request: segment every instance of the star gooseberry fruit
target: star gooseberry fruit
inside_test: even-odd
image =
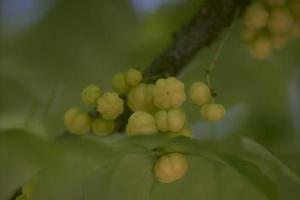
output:
[[[256,40],[252,46],[249,47],[251,47],[251,51],[252,55],[258,59],[264,59],[268,57],[271,53],[272,49],[272,43],[270,39],[266,37],[260,37],[256,39]]]
[[[118,73],[114,75],[112,81],[112,86],[114,90],[115,91],[119,94],[121,95],[126,94],[129,89],[129,87],[126,81],[126,78],[124,73]]]
[[[74,107],[66,111],[65,115],[64,116],[64,121],[65,125],[67,128],[71,133],[80,135],[89,132],[89,131],[91,127],[91,120],[88,114],[82,111],[78,108]]]
[[[129,119],[126,127],[126,131],[128,135],[146,135],[153,134],[157,133],[157,129],[154,117],[150,114],[142,111],[137,111],[132,114]]]
[[[215,104],[211,103],[213,104],[207,104],[202,107],[201,108],[201,115],[203,119],[209,122],[213,122],[221,120],[224,117],[225,113],[225,109],[223,105],[219,104]]]
[[[283,6],[286,2],[286,0],[266,0],[266,3],[270,5],[271,6],[275,6],[273,7],[279,6]]]
[[[101,91],[99,87],[93,84],[91,84],[89,85],[83,89],[82,94],[81,92],[81,97],[83,102],[88,105],[92,105],[92,106],[96,105],[97,101],[97,100],[101,95]]]
[[[281,35],[286,34],[291,32],[293,27],[294,21],[294,20],[289,10],[288,9],[280,8],[275,8],[277,9],[273,9],[271,13],[270,19],[268,22],[268,28],[271,33],[275,35]]]
[[[115,127],[115,121],[111,120],[106,120],[102,118],[98,118],[94,120],[93,119],[92,126],[93,133],[99,136],[106,136],[112,133]]]
[[[160,111],[155,114],[156,122],[157,126],[160,131],[166,132],[170,131],[171,132],[178,132],[182,130],[185,124],[186,118],[185,112],[179,109],[172,109],[167,111],[163,110]]]
[[[129,86],[133,87],[137,85],[142,81],[143,77],[142,73],[139,70],[131,68],[132,69],[130,69],[126,72],[125,77],[126,81]]]
[[[185,155],[178,153],[169,153],[171,154],[164,155],[159,158],[156,162],[154,166],[154,173],[158,180],[163,183],[170,183],[175,181],[181,178],[186,174],[188,167],[188,163],[186,158]]]
[[[124,101],[119,97],[117,93],[113,92],[106,92],[108,93],[104,93],[103,96],[98,99],[97,104],[97,111],[102,114],[102,117],[107,120],[112,120],[116,119],[119,115],[123,113],[124,109]]]
[[[153,90],[153,99],[155,106],[156,106],[161,109],[165,109],[176,108],[180,107],[182,104],[186,99],[186,97],[184,89],[184,84],[180,81],[174,77],[170,77],[166,79],[159,79],[155,84]]]
[[[204,83],[200,81],[193,83],[190,88],[190,98],[192,102],[198,106],[201,106],[205,104],[210,102],[212,97],[211,98],[211,93],[209,87]]]
[[[129,108],[133,111],[144,111],[150,113],[154,112],[156,109],[153,103],[153,92],[152,94],[153,89],[153,85],[152,84],[148,84],[142,83],[140,84],[129,91],[127,99],[127,104]]]
[[[245,13],[244,22],[246,27],[250,30],[254,30],[262,28],[266,26],[268,21],[269,15],[268,11],[266,10],[262,4],[258,3],[254,3],[248,7]]]

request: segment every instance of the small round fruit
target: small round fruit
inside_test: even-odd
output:
[[[172,109],[168,111],[162,110],[160,111],[155,114],[156,122],[158,129],[163,132],[171,131],[172,132],[177,132],[182,130],[186,121],[186,116],[184,112],[182,110],[178,109]]]
[[[247,41],[250,41],[254,39],[256,35],[257,31],[255,30],[251,30],[253,29],[246,28],[242,33],[242,38]]]
[[[89,105],[93,106],[96,105],[97,101],[97,100],[101,95],[101,91],[99,87],[93,84],[91,84],[89,85],[83,89],[82,93],[81,94],[82,101],[86,104]]]
[[[300,21],[299,23],[294,25],[291,35],[291,37],[296,39],[300,37]]]
[[[78,108],[72,108],[67,111],[66,112],[64,116],[64,121],[65,125],[67,128],[71,133],[80,135],[83,134],[88,133],[91,127],[91,120],[90,116],[86,113],[82,111]]]
[[[225,109],[223,105],[219,104],[205,104],[201,109],[201,115],[203,119],[209,122],[215,122],[220,120],[224,117],[225,113]]]
[[[286,0],[266,0],[266,3],[270,6],[275,6],[273,7],[282,6],[286,3]]]
[[[102,119],[103,118],[96,118],[92,123],[92,127],[93,133],[99,136],[106,136],[112,133],[115,127],[115,121]]]
[[[270,39],[265,37],[261,37],[257,38],[253,45],[249,48],[251,48],[251,52],[254,57],[258,59],[265,59],[271,54],[272,50],[272,43]]]
[[[132,68],[130,69],[126,72],[125,77],[126,81],[129,86],[133,87],[137,85],[142,81],[143,77],[143,76],[140,70],[134,69]]]
[[[176,108],[180,107],[182,104],[186,99],[186,97],[184,89],[184,84],[180,81],[173,77],[169,77],[171,78],[163,79],[159,79],[155,84],[153,90],[153,97],[154,105],[161,109],[165,109]]]
[[[294,20],[289,10],[287,9],[281,8],[277,8],[272,10],[269,21],[268,22],[268,28],[270,32],[274,35],[280,35],[287,34],[291,33],[293,27],[294,21]]]
[[[154,117],[150,114],[142,111],[137,111],[132,114],[129,119],[126,127],[126,131],[128,135],[144,135],[155,134],[157,133],[157,129]]]
[[[124,112],[124,101],[120,98],[118,94],[114,92],[106,92],[108,93],[104,93],[103,96],[98,99],[97,104],[97,110],[100,114],[101,112],[102,117],[107,120],[113,120],[115,119]]]
[[[258,3],[254,3],[248,7],[245,13],[244,19],[244,23],[247,28],[253,30],[259,29],[264,27],[268,24],[267,23],[269,16],[269,14],[263,4]]]
[[[186,158],[185,155],[178,153],[169,153],[171,154],[164,155],[159,158],[156,162],[154,168],[154,173],[158,180],[159,181],[163,183],[170,183],[175,181],[185,176],[186,173],[188,168],[188,163]]]
[[[288,36],[282,35],[279,35],[271,37],[272,46],[277,49],[281,48],[285,46],[288,40]]]
[[[129,87],[126,81],[125,74],[123,73],[118,73],[114,75],[112,81],[112,86],[115,91],[119,94],[122,95],[127,93],[129,89]]]
[[[154,112],[156,109],[156,108],[153,103],[153,86],[152,84],[148,84],[142,83],[137,86],[131,89],[128,94],[127,99],[127,104],[129,108],[133,111],[144,111],[150,113]]]
[[[165,132],[169,131],[168,116],[168,112],[164,110],[162,110],[158,111],[155,115],[156,123],[158,130],[159,130],[163,132]]]
[[[293,15],[298,21],[299,24],[300,14],[300,1],[298,0],[290,0],[289,3],[289,7]]]
[[[209,87],[204,83],[200,81],[193,83],[190,88],[190,98],[193,103],[199,106],[201,106],[205,104],[210,102],[211,100],[211,93]]]

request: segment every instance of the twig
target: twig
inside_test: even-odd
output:
[[[213,41],[217,40],[219,36],[226,27],[230,26],[230,25],[238,11],[243,11],[245,7],[249,4],[251,0],[206,0],[206,2],[200,9],[188,24],[182,27],[181,30],[174,34],[174,39],[172,44],[156,59],[152,63],[144,72],[144,76],[154,82],[158,77],[177,76],[192,59],[198,51],[210,45]]]
[[[177,76],[192,59],[195,55],[198,52],[205,47],[209,46],[219,37],[223,30],[231,24],[237,12],[241,12],[252,0],[206,0],[205,4],[200,9],[188,24],[182,27],[178,32],[174,34],[174,39],[171,45],[156,59],[152,63],[144,72],[144,76],[147,82],[155,82],[158,78],[170,76]],[[117,119],[117,127],[116,131],[122,132],[124,129],[131,112],[126,112]]]

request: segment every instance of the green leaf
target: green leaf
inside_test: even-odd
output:
[[[109,191],[111,183],[113,173],[114,173],[118,165],[119,161],[117,160],[115,161],[109,162],[101,166],[98,170],[91,174],[89,178],[83,183],[83,193],[84,191],[83,199],[86,200],[98,200],[101,196],[101,199],[106,200],[108,199]]]
[[[146,155],[131,155],[129,154],[122,158],[117,168],[112,177],[109,189],[109,195],[107,199],[120,200],[148,200],[150,196],[151,191],[153,182],[153,172],[152,174],[153,160]]]
[[[2,130],[0,133],[0,193],[0,199],[6,200],[13,196],[16,191],[20,189],[23,184],[42,169],[48,164],[50,163],[53,158],[54,154],[53,149],[51,144],[43,140],[37,136],[21,130]]]
[[[93,137],[85,137],[67,136],[57,141],[57,147],[59,151],[57,158],[54,162],[42,171],[40,172],[35,184],[32,196],[32,200],[49,200],[66,199],[79,200],[84,199],[85,194],[84,187],[84,183],[96,172],[104,166],[110,166],[111,160],[116,160],[120,159],[118,155],[106,145],[94,140]]]
[[[277,158],[270,153],[266,148],[259,144],[249,138],[244,137],[243,139],[242,137],[242,145],[243,143],[245,149],[249,152],[248,157],[249,159],[252,158],[251,160],[256,162],[255,163],[258,165],[262,167],[267,164],[270,166],[274,166],[272,171],[276,170],[275,171],[275,173],[282,173],[300,184],[300,177],[287,166],[284,164]]]
[[[151,197],[152,200],[164,200],[168,199],[185,200],[230,200],[234,199],[253,200],[266,200],[265,196],[259,191],[234,169],[223,163],[202,157],[192,156],[188,156],[189,167],[186,176],[172,183],[168,183],[168,184],[156,182],[155,186],[153,189]]]
[[[252,183],[254,187],[255,187],[264,194],[268,197],[269,200],[275,200],[279,199],[279,192],[275,183],[272,179],[261,171],[256,165],[241,158],[240,157],[228,154],[226,154],[222,156],[223,160],[225,161],[232,167],[240,173],[248,180]]]

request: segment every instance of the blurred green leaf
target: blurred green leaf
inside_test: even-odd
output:
[[[273,155],[265,148],[263,146],[248,138],[244,137],[243,139],[242,137],[242,142],[247,152],[249,153],[247,157],[249,160],[249,155],[251,160],[252,157],[252,160],[256,159],[256,164],[261,166],[265,165],[274,166],[275,170],[279,173],[285,174],[287,176],[300,184],[300,179],[298,175],[294,172],[287,166],[284,164],[277,158]],[[270,172],[274,170],[268,169],[269,170],[266,170]]]
[[[55,152],[56,158],[51,160],[42,168],[25,177],[14,188],[15,190],[28,180],[35,174],[32,200],[76,199],[80,200],[84,199],[93,200],[99,198],[108,200],[113,199],[188,199],[223,200],[241,198],[245,195],[250,199],[280,199],[288,194],[291,190],[290,199],[294,198],[295,190],[299,185],[298,177],[282,163],[260,146],[250,139],[210,140],[204,141],[182,137],[170,138],[162,134],[136,137],[119,136],[104,139],[94,136],[79,136],[66,135],[58,139],[51,150]],[[170,152],[180,152],[188,156],[189,168],[186,177],[170,184],[164,184],[157,182],[152,171],[155,160],[161,155]],[[36,144],[42,145],[39,140],[27,141],[28,145],[33,142],[32,149]],[[289,184],[290,190],[281,186],[280,179]],[[24,132],[20,132],[19,137],[23,139],[27,137]],[[42,162],[44,158],[37,157],[38,161]],[[1,149],[2,155],[7,152]],[[11,191],[5,199],[15,191]],[[225,181],[230,181],[229,186]],[[19,156],[23,154],[20,151]]]
[[[93,174],[104,166],[109,166],[108,163],[115,159],[119,159],[118,155],[113,150],[108,148],[106,145],[98,143],[97,141],[93,140],[89,137],[84,137],[82,138],[74,136],[66,136],[57,141],[57,146],[59,153],[53,163],[40,172],[35,184],[33,192],[32,200],[38,200],[42,199],[46,200],[63,199],[70,199],[77,200],[84,199],[85,194],[84,189],[84,184]]]
[[[227,163],[241,174],[248,180],[251,182],[254,187],[255,187],[264,194],[265,194],[268,199],[271,200],[275,200],[279,199],[279,195],[278,194],[279,192],[277,187],[274,181],[260,170],[259,167],[254,164],[236,156],[228,154],[224,154],[222,157],[223,160],[227,162]]]
[[[111,178],[109,190],[109,195],[107,199],[122,200],[148,200],[150,196],[151,191],[154,178],[152,171],[153,164],[153,160],[149,156],[145,155],[131,155],[129,154],[122,158],[116,170]]]
[[[22,130],[1,130],[0,133],[0,193],[0,199],[6,200],[13,196],[15,192],[20,189],[23,184],[33,176],[49,164],[52,160],[54,158],[55,152],[51,144],[42,139],[35,135],[29,133]]]

